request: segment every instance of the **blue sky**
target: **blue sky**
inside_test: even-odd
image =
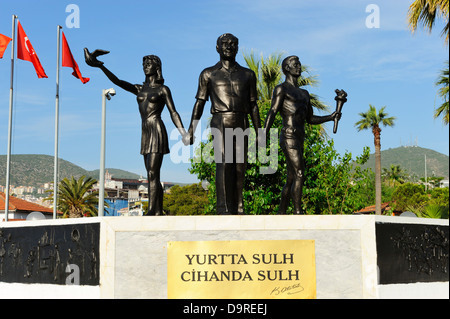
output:
[[[442,23],[438,23],[431,34],[421,30],[414,35],[407,29],[406,16],[411,0],[382,1],[378,0],[305,1],[295,0],[215,0],[117,1],[5,0],[0,3],[0,33],[11,36],[11,15],[16,14],[35,49],[49,78],[38,80],[31,62],[16,60],[12,154],[54,154],[54,132],[56,57],[56,26],[61,25],[83,75],[92,79],[85,85],[71,75],[71,69],[60,68],[60,133],[59,156],[89,170],[98,169],[100,158],[101,109],[101,91],[114,86],[100,70],[88,67],[84,62],[82,48],[110,50],[111,54],[101,57],[107,67],[121,79],[134,83],[143,83],[142,56],[155,53],[162,59],[164,79],[172,92],[176,107],[186,128],[190,120],[200,72],[218,61],[215,43],[218,36],[227,32],[235,34],[240,40],[239,64],[244,65],[243,52],[267,55],[275,52],[299,56],[302,63],[309,66],[320,82],[318,87],[306,88],[335,110],[334,89],[346,89],[349,101],[344,107],[338,133],[333,136],[331,122],[326,127],[339,153],[350,152],[357,157],[366,145],[374,152],[372,131],[358,132],[353,125],[360,119],[358,113],[368,110],[370,103],[378,108],[385,106],[389,115],[397,117],[395,128],[383,128],[381,135],[382,150],[414,144],[449,155],[449,128],[433,117],[434,109],[441,103],[434,83],[448,58],[448,49],[440,35]],[[117,94],[107,105],[107,131],[106,166],[146,175],[140,150],[141,121],[135,96],[116,87]],[[10,46],[0,62],[0,154],[7,154],[8,109],[10,78]],[[190,183],[198,180],[188,172],[189,164],[175,163],[166,154],[161,173],[162,181]],[[370,14],[365,7],[375,3],[380,11],[380,28],[367,28],[366,19]],[[65,10],[70,3],[79,7],[80,28],[67,28],[66,19],[72,13]],[[174,126],[167,110],[162,113],[169,135]],[[204,127],[209,116],[209,102],[203,115]]]

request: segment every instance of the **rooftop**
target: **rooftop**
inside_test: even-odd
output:
[[[375,205],[371,205],[373,206],[368,206],[354,213],[357,214],[368,214],[375,213]],[[381,206],[381,212],[383,213],[392,209],[390,202],[386,202],[388,203],[382,203]],[[398,215],[402,212],[394,210],[393,213],[394,215]]]
[[[23,200],[12,196],[9,196],[9,211],[33,212],[52,213],[53,213],[53,209],[40,205]],[[0,193],[0,211],[4,211],[5,209],[5,205],[6,197],[5,193]]]

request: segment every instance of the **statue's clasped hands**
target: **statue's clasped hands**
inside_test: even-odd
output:
[[[188,146],[193,144],[195,140],[195,138],[193,134],[188,132],[187,132],[183,135],[182,140],[184,144],[184,145]]]

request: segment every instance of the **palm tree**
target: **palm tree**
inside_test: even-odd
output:
[[[417,30],[419,24],[422,24],[425,29],[431,32],[434,25],[438,17],[443,19],[446,23],[441,33],[441,36],[445,36],[446,43],[448,43],[449,37],[449,0],[416,0],[409,6],[408,17],[408,22],[411,30],[414,32]]]
[[[253,51],[249,54],[243,53],[244,59],[248,67],[253,71],[254,71],[257,79],[257,88],[259,100],[263,103],[271,100],[273,91],[276,86],[282,83],[282,61],[283,53],[274,53],[265,58],[262,54],[259,60],[254,53]],[[314,87],[318,85],[317,75],[312,75],[309,67],[305,65],[302,65],[302,75],[299,79],[299,87],[310,86]],[[316,95],[310,93],[311,101],[312,106],[320,110],[328,110],[328,106],[321,102]]]
[[[422,24],[425,29],[431,32],[436,21],[436,18],[442,18],[446,23],[441,33],[441,36],[445,36],[445,41],[447,45],[449,42],[449,0],[416,0],[409,6],[408,17],[408,21],[410,28],[414,33],[417,29],[419,24]],[[449,108],[448,103],[448,91],[449,81],[448,60],[447,63],[447,68],[441,71],[441,75],[436,83],[438,86],[442,85],[443,87],[438,91],[439,96],[444,99],[444,103],[435,111],[434,118],[436,118],[442,115],[444,124],[448,125],[449,120],[448,111]]]
[[[430,204],[423,207],[415,208],[417,207],[408,207],[407,209],[415,214],[420,217],[425,218],[444,219],[448,219],[449,217],[449,208],[447,204],[447,206],[443,206],[436,204]]]
[[[72,175],[71,179],[65,178],[60,182],[58,189],[58,209],[63,212],[65,217],[74,218],[78,218],[86,216],[94,216],[98,215],[98,191],[93,191],[93,185],[98,182],[90,177],[85,180],[86,176],[81,176],[77,181]],[[53,200],[53,194],[48,198],[45,200]],[[105,207],[109,207],[107,203],[105,203]]]
[[[404,172],[401,168],[400,165],[392,165],[391,163],[390,168],[391,169],[383,168],[383,174],[388,181],[390,187],[392,181],[392,186],[395,187],[396,183],[403,184],[405,181],[405,176]]]
[[[371,128],[374,135],[375,155],[375,179],[376,201],[375,206],[377,215],[381,215],[381,145],[380,140],[381,130],[380,125],[393,127],[394,125],[395,117],[388,117],[388,114],[384,111],[386,107],[382,107],[378,113],[376,109],[373,105],[369,105],[369,111],[360,113],[361,118],[355,125],[359,131]]]
[[[443,116],[443,121],[446,126],[449,122],[449,62],[447,59],[446,64],[446,68],[443,69],[438,79],[435,84],[437,86],[441,86],[437,94],[444,100],[444,103],[435,110],[434,118],[438,118],[439,116]]]
[[[269,57],[265,59],[262,55],[260,59],[256,58],[253,51],[249,54],[244,53],[243,55],[247,65],[252,71],[254,71],[257,79],[257,83],[258,99],[262,101],[266,101],[271,100],[273,90],[277,85],[281,83],[281,79],[282,73],[281,69],[282,55],[281,53],[276,53],[269,55]]]

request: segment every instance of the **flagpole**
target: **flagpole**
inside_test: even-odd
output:
[[[58,183],[58,171],[59,167],[58,162],[58,155],[59,133],[59,86],[60,64],[60,41],[61,35],[60,37],[62,26],[58,25],[57,28],[57,54],[56,77],[56,87],[55,110],[55,131],[54,154],[55,152],[54,159],[54,169],[53,202],[53,219],[56,219],[57,215]]]
[[[15,27],[17,16],[12,14],[12,35],[11,58],[11,65],[10,88],[9,111],[8,138],[6,173],[6,179],[5,202],[5,222],[9,221],[8,220],[9,204],[10,186],[10,174],[11,152],[12,130],[13,99],[13,95],[14,71],[15,37]]]
[[[102,90],[102,114],[101,145],[100,160],[99,183],[99,193],[98,216],[103,218],[104,214],[104,209],[105,187],[105,154],[106,118],[106,99],[108,94],[107,90]]]

